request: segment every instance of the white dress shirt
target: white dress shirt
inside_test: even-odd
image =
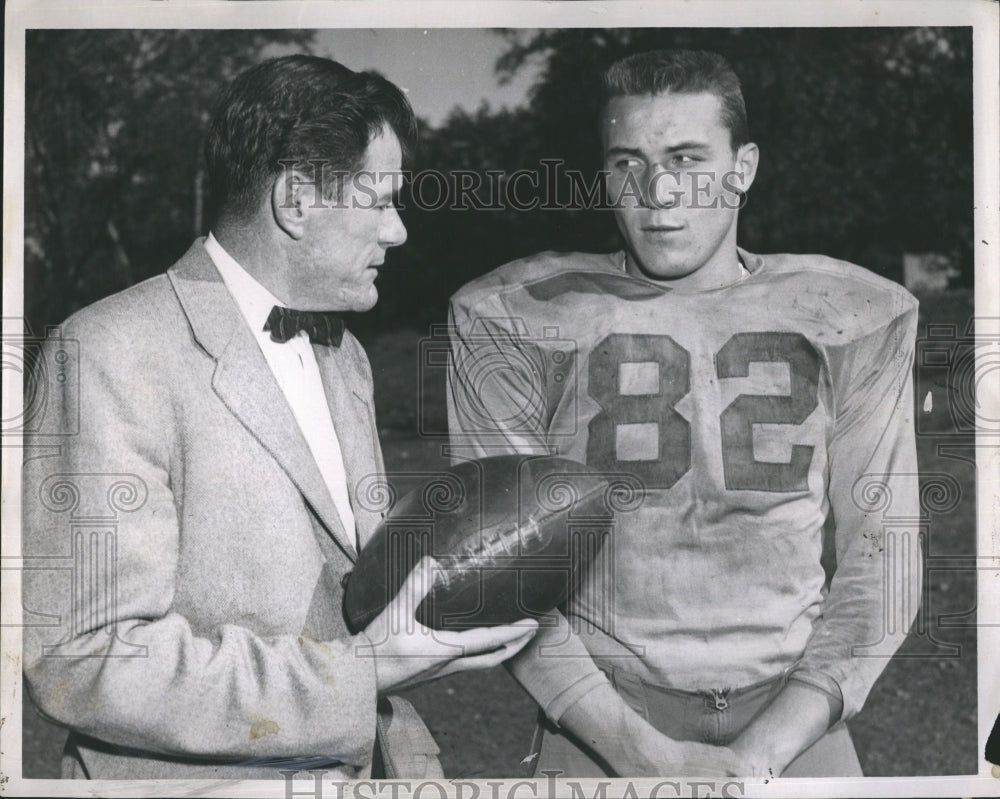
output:
[[[313,349],[307,334],[302,331],[285,343],[274,342],[263,328],[274,305],[285,306],[237,263],[209,232],[204,246],[221,275],[226,287],[254,335],[267,362],[288,403],[315,460],[349,538],[357,545],[355,520],[350,501],[342,453]]]

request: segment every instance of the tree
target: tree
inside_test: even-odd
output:
[[[543,65],[526,109],[453,113],[438,129],[425,131],[414,170],[473,170],[487,183],[488,169],[544,171],[545,159],[561,159],[563,169],[594,175],[601,167],[598,131],[601,80],[604,70],[619,57],[660,47],[711,49],[726,55],[743,81],[752,137],[762,148],[762,164],[741,218],[740,241],[757,252],[819,252],[857,262],[895,280],[901,279],[902,253],[932,251],[947,254],[960,270],[960,284],[972,283],[972,95],[971,28],[665,29],[549,29],[528,34],[507,30],[508,50],[496,66],[501,79],[511,77],[531,59]],[[409,243],[390,259],[404,269],[383,283],[380,326],[403,317],[422,322],[444,319],[446,296],[467,281],[511,259],[546,249],[608,251],[621,246],[611,213],[587,208],[519,211],[509,207],[501,211],[409,210],[404,217],[410,230]]]
[[[215,95],[239,72],[262,59],[270,47],[309,49],[313,36],[309,31],[32,30],[26,36],[25,135],[25,310],[31,328],[38,331],[61,320],[78,308],[163,270],[202,232],[201,144]]]
[[[743,80],[752,136],[761,146],[762,164],[741,219],[741,242],[751,250],[821,252],[854,261],[899,280],[903,252],[944,252],[960,270],[960,284],[972,284],[972,45],[970,28],[669,29],[665,28],[506,31],[508,50],[495,67],[501,79],[512,76],[531,59],[543,65],[525,108],[457,110],[437,129],[426,126],[411,170],[442,175],[452,202],[463,174],[478,176],[484,206],[421,208],[409,186],[402,193],[409,243],[390,252],[376,310],[351,322],[359,330],[443,321],[448,296],[465,282],[507,261],[545,249],[609,251],[621,245],[611,213],[590,207],[564,208],[557,197],[547,206],[519,210],[504,199],[497,208],[490,188],[505,187],[519,168],[545,174],[546,162],[560,161],[560,170],[593,177],[601,167],[598,133],[601,75],[617,57],[660,47],[710,48],[728,57]],[[309,50],[313,39],[310,31],[29,31],[26,39],[25,310],[35,329],[64,319],[71,311],[166,268],[202,230],[201,143],[214,96],[233,76],[277,48]],[[433,180],[423,183],[424,201],[435,198]]]
[[[762,147],[762,165],[743,218],[742,241],[760,251],[819,251],[858,261],[898,279],[902,252],[934,250],[954,258],[967,285],[972,277],[972,48],[970,28],[644,29],[542,31],[524,40],[515,32],[507,32],[510,48],[498,65],[501,75],[511,75],[530,58],[542,58],[546,69],[532,93],[530,108],[541,129],[545,147],[569,153],[571,159],[595,159],[594,151],[580,137],[594,138],[600,76],[611,62],[627,54],[664,47],[712,49],[728,57],[743,82],[752,136]]]

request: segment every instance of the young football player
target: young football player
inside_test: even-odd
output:
[[[481,457],[505,452],[558,453],[638,484],[638,507],[620,513],[601,562],[510,668],[545,712],[537,773],[555,769],[570,777],[713,773],[738,775],[861,776],[860,765],[844,722],[856,714],[914,618],[920,587],[919,511],[911,374],[918,303],[902,287],[857,266],[820,255],[756,255],[737,247],[737,214],[758,169],[758,147],[750,141],[740,83],[725,59],[709,52],[659,51],[629,56],[608,69],[601,130],[608,193],[626,247],[611,254],[545,253],[511,263],[465,286],[453,297],[449,411],[454,457]]]

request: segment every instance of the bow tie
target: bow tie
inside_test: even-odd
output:
[[[279,343],[287,342],[301,331],[305,331],[312,343],[336,347],[340,346],[345,327],[344,319],[338,312],[314,311],[305,311],[273,306],[262,330],[270,331],[272,340]]]

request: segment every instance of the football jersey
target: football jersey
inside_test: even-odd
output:
[[[586,463],[626,490],[608,545],[566,605],[566,618],[588,651],[659,685],[688,690],[741,687],[795,668],[841,690],[845,715],[855,712],[911,622],[919,590],[918,512],[911,377],[917,302],[901,287],[854,265],[819,256],[751,254],[739,251],[749,274],[734,284],[710,290],[671,289],[625,273],[623,252],[604,255],[545,253],[507,265],[467,285],[451,300],[452,352],[448,395],[452,453],[456,459],[512,452],[553,453]],[[556,656],[536,658],[540,703],[569,687],[585,669]],[[534,650],[558,653],[560,643],[540,634]],[[887,547],[886,518],[897,519]],[[832,537],[824,560],[824,528]]]

